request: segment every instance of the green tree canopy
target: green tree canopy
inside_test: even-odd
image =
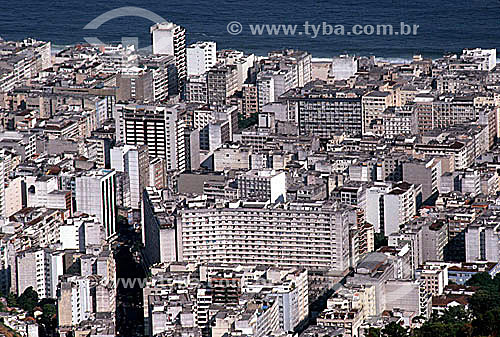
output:
[[[384,337],[406,337],[410,336],[409,332],[410,331],[399,324],[394,322],[391,322],[383,328],[381,332],[382,332],[381,336]]]
[[[24,310],[30,312],[32,312],[34,308],[35,308],[39,301],[37,292],[32,288],[34,287],[28,287],[19,297],[17,300],[18,306],[22,308]]]

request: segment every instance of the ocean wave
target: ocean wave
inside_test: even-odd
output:
[[[56,53],[64,50],[71,47],[75,46],[77,44],[65,44],[67,45],[54,44],[52,43],[51,45],[52,53]]]
[[[411,63],[413,59],[408,57],[375,57],[375,61],[378,62],[385,62],[397,64],[407,64]]]
[[[375,56],[375,61],[378,62],[385,62],[399,64],[408,64],[412,62],[412,58],[410,57],[379,57]],[[333,58],[321,58],[313,57],[311,62],[318,62],[316,63],[325,62],[332,62]],[[374,55],[372,55],[355,55],[358,57],[370,57]]]
[[[325,62],[332,62],[332,58],[320,58],[312,57],[312,62],[318,62],[316,63]]]

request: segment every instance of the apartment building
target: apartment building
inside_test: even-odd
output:
[[[275,265],[281,267],[298,267],[314,269],[330,269],[342,275],[349,267],[349,227],[356,222],[356,214],[353,209],[326,202],[308,203],[292,203],[270,204],[256,202],[229,203],[225,208],[216,208],[200,201],[198,209],[195,203],[180,211],[177,223],[179,242],[179,256],[182,261],[204,261],[218,263],[229,263]]]
[[[416,279],[421,281],[424,285],[428,293],[432,294],[432,296],[438,296],[443,294],[445,288],[448,284],[448,265],[444,263],[436,262],[427,262],[416,270]]]
[[[144,288],[144,302],[145,334],[149,336],[168,333],[175,335],[189,332],[189,336],[202,336],[201,332],[221,337],[227,334],[243,334],[251,336],[265,336],[292,332],[304,322],[309,313],[309,290],[308,271],[303,269],[283,269],[211,263],[202,264],[188,263],[160,264],[152,268],[153,275]]]
[[[175,66],[176,66],[179,88],[183,89],[187,73],[187,68],[185,28],[182,27],[171,22],[166,22],[153,25],[150,29],[153,45],[153,54],[158,55],[169,55],[175,57]]]
[[[460,61],[450,64],[450,70],[477,70],[490,71],[494,69],[496,65],[496,49],[486,49],[477,48],[473,49],[464,49],[460,57]]]
[[[320,315],[317,320],[318,326],[325,327],[334,327],[338,329],[342,329],[345,336],[358,336],[360,326],[365,319],[376,314],[375,307],[375,286],[371,285],[357,285],[350,284],[341,288],[327,300],[327,307]]]
[[[438,128],[445,128],[450,126],[468,123],[475,120],[479,115],[474,106],[474,97],[470,96],[448,96],[444,95],[439,97],[426,93],[422,93],[417,95],[415,99],[414,110],[417,120],[418,132],[423,133]]]
[[[231,65],[226,66],[219,64],[210,69],[207,73],[207,102],[211,108],[221,111],[227,103],[227,99],[233,95],[238,89],[238,73],[236,67]]]
[[[283,69],[281,70],[268,70],[259,72],[257,76],[257,85],[258,99],[259,111],[262,111],[263,106],[277,101],[279,97],[287,91],[297,86],[297,78],[291,69]]]
[[[106,237],[109,238],[116,234],[116,217],[117,215],[115,170],[100,169],[89,171],[75,178],[75,188],[76,210],[87,214],[97,216],[99,220],[105,229]]]
[[[402,182],[393,186],[393,189],[388,194],[384,196],[384,208],[385,230],[386,235],[399,231],[399,226],[411,220],[415,216],[418,202],[421,192],[421,185],[411,184],[406,182]]]
[[[355,74],[358,70],[358,59],[354,56],[345,55],[341,55],[337,57],[334,57],[332,61],[330,75],[336,80],[346,80]]]
[[[149,163],[148,150],[146,145],[138,146],[124,145],[122,146],[117,146],[110,150],[111,164],[111,169],[115,169],[117,172],[121,172],[126,174],[122,189],[124,193],[124,206],[127,207],[138,210],[141,206],[141,202],[142,192],[145,187],[149,185]]]
[[[197,42],[187,47],[186,51],[187,55],[187,75],[189,76],[193,75],[197,76],[201,75],[205,73],[217,63],[216,42],[208,41],[201,42]]]
[[[396,184],[386,183],[378,183],[368,188],[366,192],[366,221],[374,225],[375,232],[383,232],[387,235],[398,232],[401,225],[411,220],[416,214],[417,206],[420,199],[421,191],[421,186],[405,182],[401,182]]]
[[[244,84],[242,87],[242,114],[247,118],[259,112],[259,99],[257,86],[252,84]]]
[[[400,135],[412,135],[417,133],[417,123],[415,114],[414,114],[412,106],[404,106],[402,107],[390,107],[384,111],[381,116],[381,120],[382,132],[373,132],[376,134],[388,138],[394,138]]]
[[[0,218],[4,218],[7,217],[7,210],[6,191],[5,187],[6,183],[6,177],[5,162],[2,157],[1,159],[0,157]]]
[[[110,152],[111,140],[107,138],[89,137],[85,139],[83,152],[82,154],[91,161],[95,162],[98,168],[109,168],[110,160]]]
[[[305,51],[289,49],[278,50],[268,53],[268,58],[260,62],[263,71],[270,69],[286,70],[293,74],[294,87],[303,87],[312,80],[312,55]]]
[[[22,182],[18,186],[19,190],[13,191],[13,195],[18,194],[18,198],[21,197],[21,203],[29,207],[44,207],[54,209],[67,210],[72,211],[71,199],[72,195],[71,191],[60,189],[57,177],[53,176],[43,176],[39,177],[31,176],[22,177]]]
[[[238,191],[241,198],[247,199],[251,199],[274,202],[286,202],[286,172],[277,172],[273,170],[251,170],[237,176]]]
[[[63,222],[65,217],[69,216],[69,212],[65,210],[52,209],[43,207],[28,207],[22,209],[9,217],[9,223],[17,228],[16,233],[22,233],[22,235],[17,236],[13,242],[17,251],[24,250],[33,247],[48,247],[60,243],[61,239],[61,231],[60,227]]]
[[[41,70],[49,68],[52,64],[51,51],[51,43],[32,39],[26,39],[19,42],[12,42],[0,41],[0,54],[2,54],[2,59],[0,62],[0,92],[6,92],[11,91],[14,87],[36,76]]]
[[[385,110],[391,106],[392,106],[393,102],[392,93],[385,91],[372,91],[362,96],[363,120],[363,132],[366,133],[373,132],[374,126],[373,124],[375,120],[380,118]]]
[[[444,261],[444,252],[449,240],[448,228],[448,224],[444,221],[439,219],[429,219],[429,221],[424,221],[422,228],[422,257],[424,262],[429,261]]]
[[[177,260],[175,219],[172,213],[173,209],[169,208],[170,204],[164,201],[160,191],[152,187],[148,187],[143,191],[142,218],[143,230],[142,234],[145,247],[145,261],[147,265],[152,265],[156,263],[173,262]]]
[[[59,283],[58,308],[58,324],[59,328],[64,328],[78,325],[80,323],[90,318],[92,311],[92,300],[90,294],[90,279],[86,277],[76,276],[66,277]]]
[[[166,160],[167,170],[180,168],[179,164],[184,162],[182,155],[184,152],[184,123],[179,117],[181,105],[157,106],[129,105],[122,108],[121,118],[123,121],[123,138],[125,144],[139,146],[144,144],[148,146],[149,157],[161,157]]]
[[[151,158],[149,166],[149,185],[160,189],[162,188],[166,188],[167,184],[166,177],[167,179],[167,171],[166,166],[165,159],[158,157],[154,158]]]
[[[441,160],[435,158],[424,160],[412,160],[402,163],[402,168],[403,180],[413,184],[418,184],[422,186],[422,202],[428,199],[429,197],[438,193],[441,186],[441,179],[442,173]]]
[[[120,102],[127,102],[132,100],[140,102],[149,103],[154,100],[153,87],[153,72],[145,68],[134,67],[124,69],[121,73],[117,75],[117,84],[116,99]]]
[[[465,237],[466,262],[486,261],[491,262],[496,262],[500,260],[500,216],[497,209],[496,209],[486,211],[483,215],[479,217],[471,224],[466,228]]]
[[[150,55],[141,59],[140,60],[140,65],[145,67],[152,73],[152,99],[156,102],[160,102],[176,95],[179,93],[179,88],[177,68],[175,62],[175,57],[170,55]]]
[[[318,137],[328,138],[339,133],[344,133],[352,136],[361,134],[362,130],[362,104],[361,97],[357,91],[341,91],[336,88],[321,81],[315,81],[307,84],[303,88],[299,88],[290,90],[280,97],[280,101],[284,102],[287,106],[289,120],[298,122],[299,130],[299,135],[310,135]]]
[[[236,72],[236,86],[238,91],[241,91],[243,85],[247,80],[255,65],[257,58],[256,56],[252,54],[248,55],[243,53],[242,51],[233,50],[229,50],[219,50],[217,53],[217,62],[227,66],[231,66]]]
[[[0,235],[0,291],[7,294],[10,293],[17,293],[17,281],[16,258],[16,251],[14,242],[12,241],[13,235],[9,234]]]
[[[225,145],[215,151],[214,156],[214,171],[218,172],[223,171],[227,169],[241,169],[246,170],[250,169],[250,160],[251,150],[247,147],[243,147],[232,145]]]
[[[208,102],[207,73],[197,76],[192,75],[187,78],[185,100],[190,103],[198,103],[207,104]]]
[[[0,142],[3,149],[10,149],[14,151],[21,156],[21,160],[30,159],[36,152],[36,136],[34,133],[17,131],[5,131],[0,133]]]
[[[56,252],[46,248],[34,248],[27,250],[16,253],[17,288],[17,293],[19,297],[28,287],[32,287],[38,294],[39,298],[56,298],[56,293],[58,281],[58,277],[64,273],[63,268],[63,252]]]

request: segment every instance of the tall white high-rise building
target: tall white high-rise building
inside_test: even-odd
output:
[[[76,276],[66,277],[59,285],[58,300],[58,322],[60,327],[66,327],[76,325],[85,320],[89,319],[92,312],[92,304],[90,288],[90,280],[88,277]]]
[[[409,221],[415,216],[417,207],[417,201],[421,192],[421,185],[414,184],[410,184],[406,182],[401,182],[396,184],[386,183],[378,183],[367,189],[365,209],[366,217],[366,221],[374,226],[375,232],[383,232],[387,235],[399,232],[399,226]]]
[[[153,47],[153,54],[158,55],[169,55],[174,56],[179,82],[179,87],[182,88],[187,74],[187,70],[185,32],[185,28],[170,22],[166,22],[162,23],[158,23],[152,26],[150,30],[151,31]]]
[[[266,72],[260,72],[257,76],[258,105],[259,111],[262,111],[262,107],[266,104],[271,103],[276,101],[275,88],[275,78],[272,74],[272,72]]]
[[[96,216],[104,227],[107,239],[116,233],[116,194],[115,177],[116,171],[104,169],[87,171],[85,174],[76,178],[76,207],[77,211]]]
[[[466,262],[488,261],[496,263],[500,258],[500,212],[496,209],[491,209],[485,213],[468,226],[465,232],[465,244]]]
[[[58,277],[63,274],[63,252],[55,252],[46,248],[35,248],[19,252],[16,256],[17,282],[17,289],[18,295],[22,294],[27,288],[31,287],[36,291],[40,298],[56,298],[56,293],[58,281]]]
[[[349,78],[355,74],[358,70],[358,61],[355,56],[344,55],[340,55],[339,57],[334,57],[332,61],[331,74],[335,80],[345,80]]]
[[[257,86],[259,102],[259,111],[262,111],[264,105],[271,103],[276,102],[281,95],[292,88],[296,87],[297,81],[296,74],[292,71],[295,68],[289,68],[291,69],[262,71],[257,76]]]
[[[216,42],[198,42],[191,45],[187,48],[187,74],[192,75],[199,76],[207,71],[216,64],[217,60],[216,46]]]
[[[473,69],[490,71],[494,69],[496,65],[496,49],[485,49],[478,48],[474,49],[464,49],[462,54],[460,58],[466,62],[475,64],[477,66],[472,68]],[[466,69],[468,67],[463,67]]]
[[[5,217],[7,216],[6,211],[5,189],[5,166],[4,161],[1,157],[0,160],[0,218]]]
[[[125,145],[121,146],[117,146],[110,150],[111,164],[111,168],[117,170],[115,171],[125,173],[124,186],[123,185],[124,197],[124,205],[133,209],[140,209],[141,205],[141,194],[144,187],[148,185],[149,181],[149,160],[147,146],[142,146]]]

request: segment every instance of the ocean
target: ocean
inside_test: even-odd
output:
[[[10,40],[17,40],[29,37],[51,41],[57,47],[85,42],[84,38],[90,36],[97,37],[105,43],[119,42],[124,37],[137,37],[141,48],[150,45],[149,28],[152,22],[146,18],[130,16],[115,18],[104,23],[94,30],[83,30],[86,25],[101,14],[125,6],[135,6],[152,12],[167,20],[186,27],[188,43],[203,40],[216,41],[219,49],[228,48],[264,55],[269,51],[282,48],[292,48],[310,51],[314,57],[323,58],[346,53],[366,56],[373,55],[387,59],[398,58],[406,59],[417,53],[429,57],[438,57],[447,52],[458,52],[464,48],[496,48],[500,46],[500,0],[413,0],[369,0],[347,1],[343,0],[267,1],[260,0],[248,1],[230,0],[194,1],[190,0],[144,1],[94,0],[14,1],[0,0],[0,37]],[[354,25],[380,25],[390,24],[398,31],[401,22],[412,25],[419,25],[416,35],[401,36],[351,35],[323,35],[321,31],[316,38],[306,34],[284,35],[252,35],[249,25],[262,24],[298,25],[298,30],[303,30],[303,25],[306,21],[315,25],[345,25],[347,32]],[[244,30],[238,35],[230,35],[227,30],[227,24],[234,21],[240,22]]]

